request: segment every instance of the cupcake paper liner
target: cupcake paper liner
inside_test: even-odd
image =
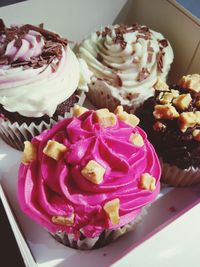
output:
[[[139,104],[130,106],[126,105],[122,105],[118,99],[113,96],[112,95],[108,89],[105,88],[107,87],[100,85],[102,84],[98,84],[98,88],[94,86],[89,86],[89,92],[87,93],[87,97],[89,98],[93,105],[94,105],[98,108],[107,108],[111,111],[114,111],[118,105],[121,105],[125,108],[123,109],[129,113],[134,113],[136,109],[140,107],[142,104],[143,103]]]
[[[42,122],[38,125],[36,125],[33,121],[29,126],[25,123],[21,124],[20,126],[18,122],[11,123],[11,122],[0,117],[0,137],[10,146],[19,150],[23,150],[24,146],[24,141],[29,140],[29,141],[35,136],[39,134],[43,131],[50,128],[56,121],[52,119],[51,118],[49,123],[43,122]],[[85,93],[81,90],[79,94],[79,99],[77,103],[75,104],[82,105],[83,105],[85,98]],[[60,120],[71,116],[71,110],[70,112],[66,112],[64,116],[60,116],[58,117],[58,121]]]
[[[99,86],[98,90],[96,87],[89,86],[89,91],[87,94],[87,96],[92,103],[94,105],[98,108],[107,108],[111,111],[114,111],[116,107],[120,104],[119,100],[118,100],[112,96],[108,90],[106,90],[105,86]]]
[[[181,169],[176,166],[168,164],[169,163],[164,163],[162,159],[160,157],[160,162],[162,169],[161,183],[162,182],[168,184],[172,186],[179,187],[185,187],[200,183],[200,168],[197,168],[191,167],[187,169]]]
[[[117,229],[110,229],[112,230],[107,229],[103,231],[100,235],[100,236],[92,238],[83,237],[77,240],[75,240],[73,234],[67,234],[66,232],[60,231],[56,232],[55,234],[51,234],[56,240],[66,246],[77,249],[82,250],[88,250],[100,248],[112,242],[128,232],[133,230],[136,228],[137,224],[141,222],[142,218],[147,214],[147,208],[150,205],[146,205],[142,210],[140,214],[131,222]]]

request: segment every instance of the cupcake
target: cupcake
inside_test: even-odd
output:
[[[55,121],[59,120],[59,117],[65,117],[70,108],[76,103],[83,104],[84,92],[87,88],[87,84],[90,80],[90,74],[86,64],[82,59],[78,60],[70,48],[68,41],[57,34],[44,29],[42,25],[36,26],[25,24],[27,25],[6,27],[3,21],[0,19],[0,136],[10,145],[18,149],[23,149],[23,141],[29,139],[51,125]]]
[[[144,105],[136,111],[141,120],[141,125],[147,133],[150,140],[154,146],[160,158],[163,170],[162,173],[162,180],[163,182],[173,186],[187,186],[199,183],[200,181],[200,74],[193,74],[191,75],[183,76],[177,85],[168,86],[167,84],[159,80],[155,86],[156,92],[155,96],[150,98],[144,102]]]
[[[117,25],[106,27],[104,30],[93,33],[80,44],[76,50],[78,55],[86,61],[92,73],[92,78],[89,87],[88,97],[95,106],[99,108],[106,107],[112,111],[116,108],[117,105],[122,105],[126,111],[132,112],[148,98],[154,95],[154,91],[153,86],[156,82],[158,76],[165,80],[169,71],[173,58],[173,52],[169,41],[161,34],[152,30],[145,26],[135,24],[131,26]]]
[[[136,126],[139,121],[136,116],[128,114],[120,107],[116,110],[116,114],[112,113],[107,109],[102,109],[95,111],[90,111],[82,107],[75,106],[73,116],[60,121],[50,129],[33,138],[31,142],[26,141],[21,165],[19,169],[18,192],[19,203],[23,211],[37,223],[46,229],[60,242],[67,246],[79,249],[89,249],[101,247],[130,230],[140,221],[145,207],[157,197],[160,189],[160,167],[158,159],[153,147],[147,139],[145,132]]]

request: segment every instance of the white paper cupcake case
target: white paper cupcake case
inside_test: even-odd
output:
[[[160,162],[162,169],[161,183],[162,182],[168,184],[172,186],[179,187],[184,187],[189,186],[200,183],[200,168],[195,168],[191,167],[187,169],[181,169],[176,166],[171,165],[163,162],[161,158],[160,157]]]
[[[100,82],[98,85],[99,85],[98,88],[94,86],[90,85],[89,86],[89,92],[87,93],[87,97],[89,98],[93,105],[94,105],[98,108],[107,108],[111,111],[114,111],[117,106],[121,104],[119,100],[113,96],[112,95],[110,91],[104,86],[101,86]],[[137,107],[138,109],[142,103],[133,106],[123,105],[125,111],[129,112],[130,113],[134,113]],[[144,100],[145,102],[145,99]]]
[[[33,121],[29,126],[25,123],[24,123],[20,125],[16,122],[14,123],[9,122],[11,121],[7,121],[2,118],[0,118],[0,137],[8,144],[14,148],[15,148],[19,150],[23,150],[24,146],[24,141],[29,140],[29,141],[35,136],[39,134],[46,129],[49,129],[52,125],[56,123],[56,121],[52,119],[51,118],[49,123],[43,122],[42,122],[38,125],[36,125]],[[85,98],[85,94],[82,90],[79,94],[79,99],[77,103],[75,104],[82,105],[83,105]],[[71,117],[72,114],[71,111],[65,113],[64,117],[60,116],[59,116],[57,121],[59,121],[65,118]]]
[[[106,230],[102,232],[100,236],[92,238],[83,238],[76,240],[74,238],[73,234],[68,234],[65,232],[59,231],[54,234],[51,234],[57,241],[69,247],[81,250],[88,250],[100,248],[113,241],[117,239],[128,232],[134,230],[138,223],[140,223],[142,219],[147,213],[147,208],[150,206],[148,205],[143,208],[141,212],[133,221],[126,225],[117,229],[111,230]]]

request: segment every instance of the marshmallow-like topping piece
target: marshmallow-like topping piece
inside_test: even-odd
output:
[[[76,106],[75,104],[72,110],[73,116],[78,117],[82,115],[83,114],[88,111],[88,109],[84,107],[80,106],[76,104]]]
[[[192,91],[197,92],[197,93],[200,92],[200,75],[198,74],[193,74],[191,75],[184,76],[180,79],[179,84],[180,86],[184,88],[189,89]]]
[[[47,143],[47,144],[43,150],[43,153],[48,156],[58,161],[67,150],[67,147],[64,145],[56,141],[50,140]]]
[[[25,141],[24,144],[24,150],[22,156],[22,160],[20,161],[24,164],[28,164],[35,160],[36,160],[37,155],[37,151],[35,147],[31,142],[27,141]]]
[[[144,141],[141,135],[137,133],[132,134],[134,133],[132,133],[130,137],[130,141],[135,145],[139,147],[142,147],[144,145]]]
[[[69,216],[58,215],[52,216],[51,220],[52,220],[53,223],[66,226],[72,226],[74,223],[74,218],[75,216],[73,212],[71,215],[72,216],[67,217]]]
[[[106,108],[104,109],[100,109],[96,111],[96,116],[98,123],[100,123],[102,127],[106,127],[105,128],[110,126],[114,126],[116,124],[117,120],[115,114],[114,114],[107,109]]]
[[[115,110],[114,112],[117,116],[119,120],[123,121],[128,124],[134,127],[138,125],[140,121],[138,117],[133,114],[129,114],[125,111],[123,111],[123,107],[122,106],[118,106]]]
[[[103,179],[103,176],[105,172],[105,170],[99,163],[94,160],[90,160],[84,168],[82,169],[81,173],[86,179],[95,184],[99,184],[102,183]]]
[[[147,173],[145,173],[141,175],[139,183],[139,187],[147,190],[154,191],[156,187],[156,179],[154,177]]]
[[[110,220],[112,224],[118,224],[120,220],[119,213],[120,204],[120,200],[118,198],[111,200],[104,204],[103,208]]]

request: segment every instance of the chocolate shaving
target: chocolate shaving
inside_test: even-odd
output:
[[[152,53],[148,53],[147,62],[147,63],[151,63],[152,62],[153,54]]]
[[[24,66],[22,67],[26,66],[29,66],[29,63],[31,62],[27,61],[19,62],[21,61],[16,61],[13,63],[11,63],[11,66],[13,67],[17,67]]]
[[[0,33],[4,33],[5,31],[5,25],[2,19],[0,19]]]
[[[143,69],[139,72],[138,76],[137,81],[140,82],[144,80],[148,77],[150,73],[148,69],[146,68],[141,68]]]
[[[147,47],[147,50],[148,52],[152,52],[153,54],[154,50],[152,46],[151,48],[151,44],[149,40]]]
[[[119,75],[116,75],[117,80],[117,84],[120,88],[121,86],[122,88],[123,84],[122,80]]]
[[[121,48],[124,49],[125,49],[125,48],[127,44],[128,43],[124,41],[124,39],[123,35],[119,34],[117,34],[116,37],[113,38],[113,42],[116,44],[120,44]]]
[[[33,30],[40,33],[43,36],[48,40],[52,40],[52,41],[61,43],[62,45],[66,45],[68,44],[68,40],[60,37],[59,35],[55,33],[44,29],[33,25],[27,24],[23,26],[22,25],[21,29],[25,28],[26,29],[28,28],[29,30]]]
[[[40,23],[38,26],[38,27],[43,29],[44,27],[44,23]]]
[[[3,20],[0,19],[0,34],[5,33],[5,40],[3,46],[2,44],[3,49],[0,55],[0,65],[6,65],[11,64],[12,67],[18,67],[23,66],[25,70],[29,67],[35,68],[39,68],[47,64],[47,68],[52,62],[54,58],[61,59],[63,46],[65,47],[68,43],[67,39],[62,38],[57,34],[43,29],[43,24],[41,24],[37,27],[29,24],[24,25],[20,27],[14,26],[15,27],[6,28],[4,24]],[[14,40],[14,46],[19,49],[22,45],[23,36],[31,30],[38,32],[38,35],[36,35],[36,41],[40,43],[42,36],[44,40],[44,46],[41,55],[36,57],[32,57],[29,61],[23,61],[20,59],[12,62],[11,57],[10,59],[4,56],[5,51],[8,43]],[[55,71],[58,68],[54,66],[52,67]],[[30,42],[29,46],[32,48],[32,44]]]
[[[101,34],[101,32],[100,31],[96,31],[97,36],[99,37]]]
[[[41,35],[37,35],[36,38],[36,39],[38,43],[41,42]]]
[[[129,101],[130,100],[137,98],[139,95],[139,93],[133,93],[135,94],[129,93],[126,95],[126,97]]]
[[[168,42],[167,39],[161,39],[163,40],[159,40],[159,42],[163,47],[167,47],[168,46]]]
[[[107,34],[111,32],[111,29],[109,27],[105,27],[103,32],[102,33],[102,37],[106,37]]]
[[[161,51],[159,51],[156,58],[157,64],[157,69],[161,72],[162,72],[163,66],[163,58],[165,54],[165,52]]]
[[[14,45],[16,48],[20,48],[22,45],[22,40],[19,38],[17,38],[14,43]]]
[[[97,53],[97,59],[99,62],[103,62],[103,58],[101,54],[99,53]]]

